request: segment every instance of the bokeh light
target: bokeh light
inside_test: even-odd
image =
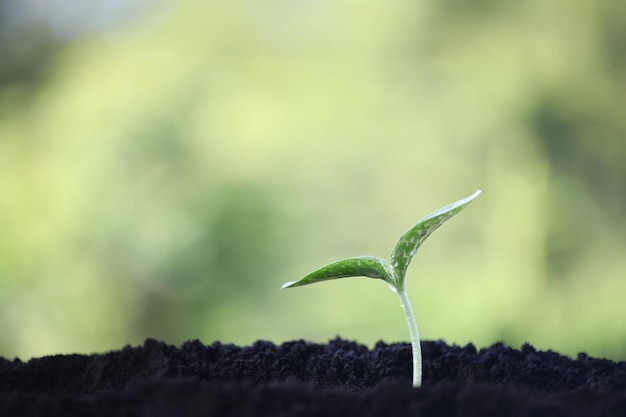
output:
[[[86,2],[1,0],[0,9],[0,239],[0,356],[24,358],[59,353],[104,351],[152,337],[176,344],[189,339],[246,344],[258,339],[327,341],[337,335],[365,343],[408,341],[408,332],[396,299],[383,282],[356,278],[282,291],[279,286],[331,261],[358,255],[388,256],[396,238],[419,218],[478,189],[485,191],[470,207],[435,233],[421,248],[409,270],[407,285],[423,338],[484,346],[500,340],[516,346],[527,341],[541,349],[625,359],[626,305],[620,298],[626,288],[626,118],[622,117],[626,94],[626,2],[582,0],[573,4],[530,2],[283,0]]]

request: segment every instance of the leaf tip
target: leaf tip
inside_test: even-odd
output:
[[[454,204],[458,204],[463,207],[464,207],[470,203],[482,193],[482,191],[483,190],[479,189],[474,192],[474,193],[467,197],[461,200]]]
[[[281,286],[281,289],[289,288],[290,287],[298,281],[289,281],[285,283]]]

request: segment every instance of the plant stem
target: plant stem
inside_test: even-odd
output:
[[[418,389],[421,385],[422,379],[422,361],[421,348],[418,328],[411,305],[405,290],[396,290],[400,298],[400,303],[404,311],[406,319],[408,324],[412,347],[413,365],[413,386]]]

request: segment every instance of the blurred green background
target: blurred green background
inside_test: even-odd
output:
[[[157,1],[0,0],[0,356],[23,358],[59,353],[105,351],[153,337],[175,344],[191,339],[248,344],[258,339],[327,341],[337,335],[365,343],[408,341],[408,331],[397,298],[382,281],[354,278],[281,292],[280,285],[340,258],[365,254],[386,257],[398,236],[425,214],[483,188],[484,194],[430,238],[413,261],[406,281],[423,339],[484,346],[501,340],[518,347],[522,342],[574,356],[578,351],[619,360],[626,359],[626,19],[626,2],[620,1],[307,0]]]

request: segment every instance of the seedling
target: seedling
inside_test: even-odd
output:
[[[405,283],[405,278],[408,267],[417,250],[428,236],[429,236],[440,226],[463,209],[480,194],[480,189],[470,196],[435,211],[420,220],[401,236],[396,243],[392,251],[390,266],[384,259],[368,256],[362,256],[345,259],[327,265],[311,273],[296,281],[290,281],[282,285],[282,289],[311,284],[322,281],[358,276],[380,279],[386,282],[392,291],[398,294],[408,324],[412,347],[413,365],[413,387],[421,387],[422,377],[422,358],[419,334],[413,311],[406,292]]]

